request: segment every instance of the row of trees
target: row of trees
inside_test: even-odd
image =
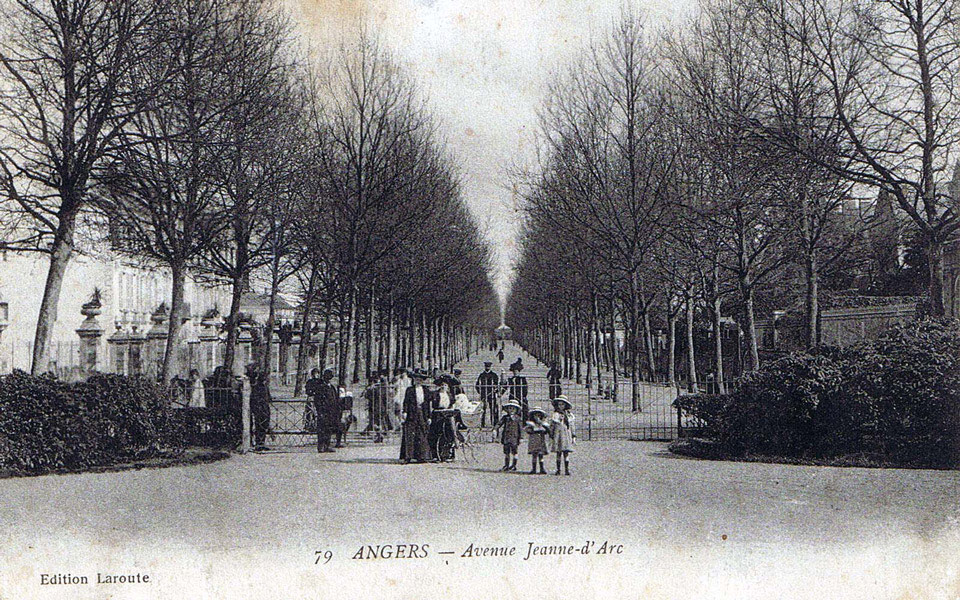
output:
[[[960,54],[959,7],[951,1],[768,0],[704,0],[697,14],[677,32],[651,34],[642,20],[626,9],[617,24],[561,75],[542,111],[543,158],[535,171],[521,175],[525,210],[524,239],[508,310],[508,321],[547,358],[563,356],[578,370],[586,360],[588,383],[600,364],[617,378],[619,364],[628,370],[636,403],[638,380],[655,377],[653,323],[667,329],[667,378],[675,381],[677,340],[687,350],[683,368],[692,389],[698,385],[694,330],[703,322],[712,330],[711,369],[714,380],[723,388],[722,318],[733,314],[744,332],[746,369],[755,369],[760,361],[755,316],[762,309],[788,306],[802,296],[806,345],[817,346],[821,287],[843,289],[879,263],[896,261],[902,225],[919,245],[928,268],[925,279],[928,310],[935,315],[944,314],[942,245],[958,229],[958,188],[950,182],[951,153],[957,137],[958,90],[953,77]],[[625,332],[624,357],[609,341],[621,324]]]
[[[235,370],[242,295],[256,279],[269,286],[271,303],[266,331],[275,331],[277,296],[286,288],[301,297],[302,339],[308,342],[317,322],[324,322],[322,354],[335,331],[340,355],[330,358],[342,382],[360,377],[359,365],[392,367],[430,360],[451,362],[480,325],[487,326],[495,296],[488,280],[489,256],[481,234],[461,199],[458,177],[417,87],[376,40],[365,35],[330,52],[305,54],[296,50],[286,17],[265,0],[51,0],[42,3],[14,1],[0,54],[4,89],[0,99],[3,249],[49,253],[50,265],[37,327],[32,372],[45,372],[64,272],[75,251],[78,224],[85,214],[101,220],[117,249],[167,266],[172,275],[169,329],[162,370],[165,381],[177,373],[176,359],[184,322],[184,286],[188,270],[231,287],[231,304],[226,315],[226,367]],[[308,343],[300,343],[298,384],[302,382]],[[272,336],[266,335],[266,360],[271,356]]]

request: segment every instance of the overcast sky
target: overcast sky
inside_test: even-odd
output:
[[[552,75],[613,23],[621,12],[622,0],[577,1],[569,0],[479,0],[468,1],[438,0],[288,0],[293,17],[311,44],[333,43],[340,36],[355,36],[362,25],[378,35],[423,88],[463,175],[465,200],[486,231],[497,256],[495,280],[502,295],[506,290],[512,261],[515,257],[517,225],[515,200],[509,189],[509,171],[514,165],[529,164],[535,156],[537,111]],[[666,24],[689,1],[639,0],[633,4],[645,12],[651,25]]]

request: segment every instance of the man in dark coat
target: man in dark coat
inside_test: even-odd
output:
[[[491,426],[495,424],[499,421],[499,407],[497,402],[500,386],[500,380],[498,375],[491,370],[492,365],[492,361],[484,361],[484,370],[478,377],[475,388],[480,400],[482,406],[481,421],[481,427],[485,427],[488,409],[489,410]]]
[[[323,373],[319,383],[312,387],[314,403],[316,408],[318,436],[317,447],[317,452],[335,452],[331,446],[331,437],[336,431],[339,426],[341,408],[338,388],[331,383],[334,376],[332,369],[326,369]]]
[[[561,380],[562,374],[559,368],[558,363],[555,359],[550,369],[547,374],[549,385],[549,399],[553,400],[559,396],[562,392]]]
[[[419,371],[415,371],[410,374],[414,382],[407,388],[404,398],[402,414],[403,419],[400,456],[401,463],[418,462],[428,462],[431,458],[431,452],[428,442],[428,426],[426,410],[431,408],[427,391],[424,387],[425,373]]]
[[[526,378],[520,374],[523,369],[522,361],[518,361],[511,365],[510,369],[513,374],[507,381],[508,398],[514,401],[521,406],[521,422],[525,424],[529,417],[528,390],[529,386]]]
[[[264,449],[266,436],[269,429],[271,397],[267,375],[251,365],[247,370],[251,385],[250,407],[254,431],[254,444],[257,449]]]

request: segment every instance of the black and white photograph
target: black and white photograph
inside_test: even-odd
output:
[[[960,596],[960,0],[0,0],[0,600],[441,599],[778,599],[957,600]]]

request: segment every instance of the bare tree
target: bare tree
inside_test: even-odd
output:
[[[116,141],[119,131],[152,99],[152,91],[134,77],[136,67],[156,49],[145,41],[161,3],[144,0],[117,2],[102,0],[50,0],[42,2],[19,0],[6,4],[2,17],[7,34],[0,45],[0,68],[6,84],[0,99],[0,137],[5,138],[0,150],[0,188],[7,203],[19,216],[12,221],[22,228],[2,243],[6,249],[38,250],[51,256],[36,328],[31,369],[34,374],[48,369],[52,329],[55,323],[64,273],[73,253],[79,215],[89,201],[89,191],[104,167],[104,156]],[[164,81],[163,73],[149,81]]]
[[[183,323],[184,288],[188,267],[220,240],[227,224],[220,199],[224,191],[220,171],[224,146],[221,142],[231,103],[237,100],[222,93],[225,81],[232,76],[231,43],[232,38],[230,0],[178,0],[167,5],[166,28],[154,32],[163,39],[156,52],[136,66],[135,75],[146,80],[156,73],[174,72],[164,88],[145,109],[132,116],[118,136],[122,142],[110,152],[113,159],[103,195],[98,204],[112,222],[119,249],[158,260],[170,268],[172,277],[170,320],[161,376],[164,381],[176,374],[175,362]]]
[[[267,208],[290,175],[289,168],[294,162],[286,137],[295,132],[299,115],[298,96],[291,88],[293,58],[287,50],[289,24],[265,0],[234,0],[230,10],[230,58],[232,65],[230,76],[223,81],[221,93],[232,100],[225,114],[220,172],[223,183],[223,213],[229,224],[229,234],[223,243],[211,246],[205,254],[207,268],[216,276],[231,282],[231,303],[225,320],[226,334],[224,364],[231,372],[238,367],[235,363],[242,295],[247,290],[251,273],[270,264],[270,250],[274,239],[270,235],[272,225]]]
[[[795,43],[807,50],[801,56],[816,70],[832,101],[825,116],[837,120],[841,132],[840,159],[824,161],[813,152],[808,157],[854,183],[871,185],[890,194],[921,231],[929,264],[929,303],[932,314],[944,315],[942,244],[959,228],[958,207],[948,188],[952,150],[960,139],[960,102],[955,76],[960,60],[960,40],[956,28],[960,7],[951,0],[883,0],[875,2],[816,0],[812,2],[790,1],[767,12]]]

